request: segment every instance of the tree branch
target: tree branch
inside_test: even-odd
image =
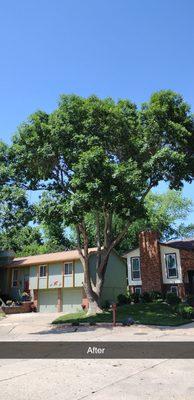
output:
[[[83,255],[81,243],[80,232],[79,225],[76,225],[77,241],[77,248],[81,259],[84,263],[85,259],[84,254]]]

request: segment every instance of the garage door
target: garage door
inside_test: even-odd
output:
[[[81,304],[82,302],[82,289],[78,288],[76,289],[62,289],[62,311],[66,313],[71,313],[82,310]]]
[[[38,299],[38,310],[41,312],[57,312],[57,305],[58,295],[58,291],[54,289],[50,289],[52,290],[39,290]]]

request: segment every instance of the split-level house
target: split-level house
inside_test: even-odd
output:
[[[161,242],[157,232],[150,231],[140,232],[139,239],[139,246],[136,248],[131,250],[123,256],[127,259],[128,273],[128,285],[132,292],[142,293],[148,291],[158,291],[164,293],[168,291],[174,292],[182,298],[188,294],[194,294],[194,239],[176,240],[165,242]]]
[[[75,312],[81,309],[82,304],[87,303],[83,287],[84,276],[79,254],[77,250],[68,251],[18,258],[11,258],[7,259],[3,258],[0,264],[0,293],[9,295],[13,299],[20,299],[22,292],[30,292],[31,297],[38,311],[43,312],[53,312],[57,311],[70,312]],[[127,278],[126,261],[122,258],[114,251],[111,252],[107,268],[102,295],[102,303],[106,301],[115,302],[119,293],[126,293],[127,287]],[[96,248],[89,249],[90,255],[90,266],[93,283],[95,283],[96,253]]]

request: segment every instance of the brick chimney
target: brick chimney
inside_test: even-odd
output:
[[[159,240],[159,233],[152,231],[144,231],[140,233],[139,238],[141,268],[142,288],[142,292],[155,290],[156,291],[162,292],[162,273],[161,262]]]

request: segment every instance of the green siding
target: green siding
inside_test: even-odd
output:
[[[20,299],[23,291],[24,291],[24,284],[25,278],[29,277],[29,267],[20,267],[19,270],[18,287],[11,287],[9,294],[15,299]]]
[[[122,293],[125,294],[127,290],[127,269],[125,261],[120,258],[116,252],[112,251],[110,255],[106,271],[101,300],[102,305],[107,299],[110,302],[116,302],[118,294]],[[92,254],[90,258],[90,268],[93,281],[95,285],[96,275],[96,255]]]
[[[78,287],[82,287],[83,285],[84,277],[83,268],[82,264],[80,260],[76,260],[74,265],[75,271],[75,286]]]
[[[72,289],[67,289],[62,289],[62,311],[66,313],[71,313],[79,311],[83,310],[82,309],[81,305],[82,303],[82,289],[78,288]]]
[[[49,290],[40,290],[38,296],[38,311],[43,312],[57,312],[57,306],[58,294],[58,290],[56,289],[53,289]]]
[[[49,267],[49,280],[48,284],[49,288],[58,288],[62,287],[62,264],[58,263],[60,264],[50,264]]]
[[[29,287],[30,290],[37,289],[37,275],[38,267],[34,266],[30,266]]]

